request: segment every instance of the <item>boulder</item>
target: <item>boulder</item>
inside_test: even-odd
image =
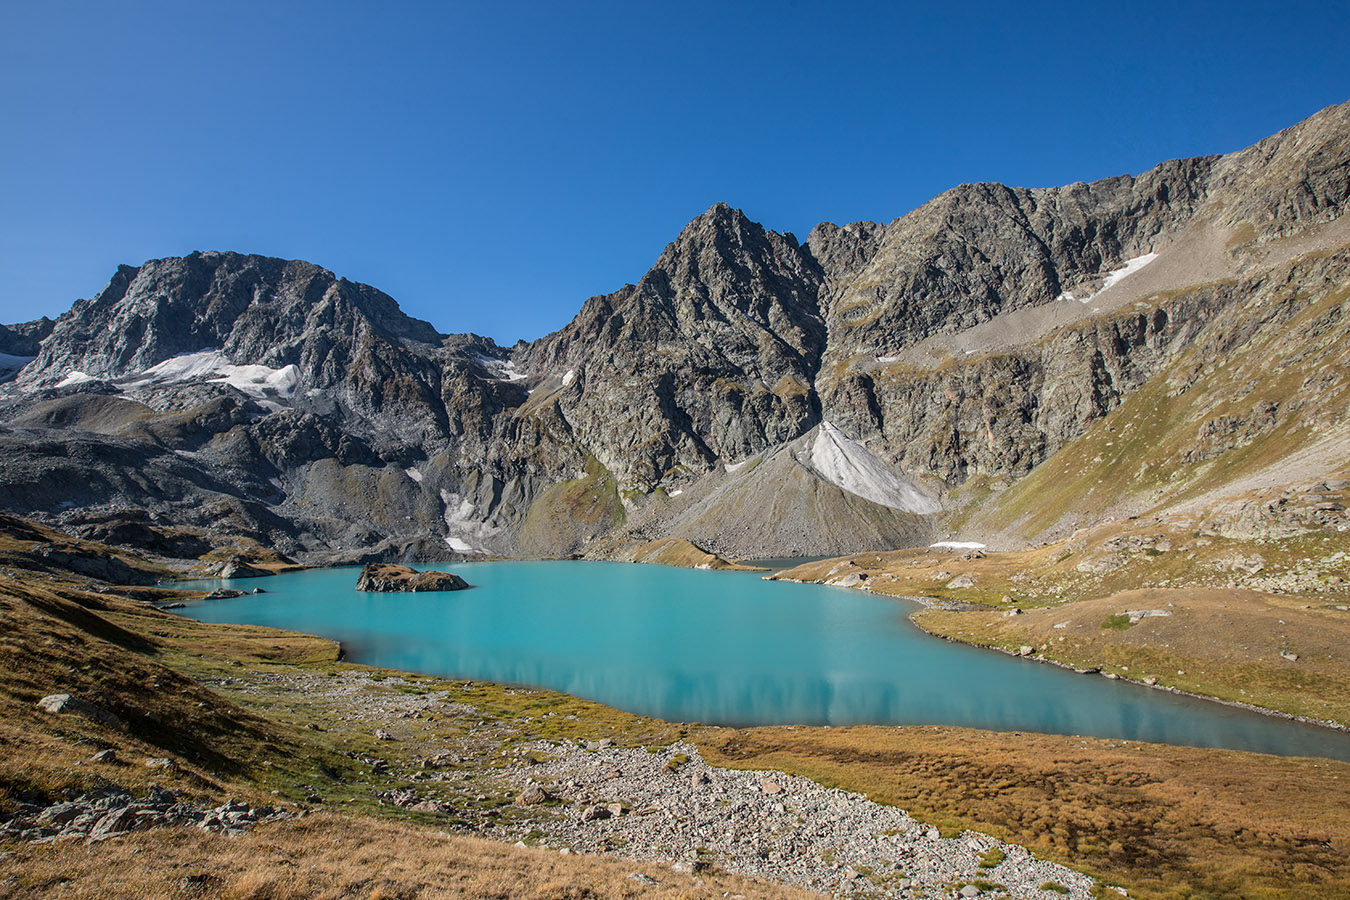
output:
[[[90,831],[88,837],[89,842],[101,841],[116,835],[136,830],[141,824],[136,810],[129,806],[112,810],[101,817]]]
[[[542,788],[536,785],[529,785],[514,800],[515,805],[522,807],[541,804],[546,802],[551,799],[550,795]]]
[[[1128,560],[1121,554],[1110,553],[1078,563],[1076,567],[1077,571],[1092,574],[1105,574],[1113,571],[1125,565]]]
[[[356,590],[370,592],[428,592],[461,590],[471,586],[459,576],[451,573],[438,571],[419,572],[407,566],[383,563],[369,563],[363,567],[356,585]]]
[[[50,695],[43,698],[37,704],[39,708],[52,713],[73,713],[111,727],[118,727],[121,723],[120,719],[114,714],[90,702],[63,693]]]
[[[582,822],[586,822],[607,819],[611,817],[611,812],[607,807],[598,805],[587,805],[581,811],[580,818]]]

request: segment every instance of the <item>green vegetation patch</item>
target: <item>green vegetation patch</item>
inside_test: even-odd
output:
[[[1131,617],[1125,614],[1114,614],[1104,619],[1101,624],[1101,628],[1111,630],[1120,631],[1124,631],[1128,629],[1134,624],[1131,620]]]

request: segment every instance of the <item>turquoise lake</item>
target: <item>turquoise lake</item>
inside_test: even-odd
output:
[[[267,593],[191,604],[177,612],[202,621],[245,623],[306,632],[341,641],[353,662],[421,673],[549,688],[664,720],[732,725],[924,724],[1083,735],[1350,760],[1350,735],[955,644],[925,635],[906,620],[912,605],[846,589],[763,581],[758,573],[697,571],[650,565],[579,562],[486,562],[440,566],[459,573],[475,587],[454,593],[368,594],[353,590],[359,568],[319,569],[260,579],[199,582],[198,587],[263,588]]]

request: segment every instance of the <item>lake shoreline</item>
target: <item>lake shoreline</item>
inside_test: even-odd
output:
[[[481,602],[430,594],[356,598],[345,567],[328,567],[282,576],[302,583],[275,581],[263,594],[195,605],[186,615],[206,621],[237,621],[323,635],[338,642],[344,657],[367,665],[510,685],[542,687],[669,721],[714,722],[730,727],[774,726],[929,725],[1092,736],[1189,746],[1215,746],[1268,754],[1349,759],[1346,749],[1311,732],[1287,732],[1174,704],[1215,698],[1171,689],[1173,705],[1153,707],[1150,700],[1081,682],[1076,688],[992,661],[1015,654],[950,657],[928,638],[944,637],[943,645],[1000,650],[934,634],[910,617],[894,616],[895,598],[928,608],[952,608],[952,601],[849,591],[865,603],[842,603],[825,594],[772,587],[747,572],[714,582],[692,570],[638,565],[557,569],[554,561],[511,561],[458,567],[485,588]],[[1218,701],[1225,707],[1344,735],[1346,729],[1246,704]],[[947,672],[944,691],[913,690],[936,672]],[[531,598],[526,609],[502,617],[506,597]],[[578,621],[606,623],[624,619],[623,628],[576,628]],[[668,645],[672,653],[651,660],[651,648]]]
[[[1160,684],[1149,684],[1144,681],[1117,674],[1114,680],[1172,694],[1210,702],[1271,717],[1329,729],[1338,732],[1350,734],[1350,726],[1338,722],[1293,714],[1252,704],[1215,697]],[[999,653],[1019,659],[1049,665],[1082,675],[1101,675],[1099,666],[1086,669],[1038,655],[1025,656],[1005,648],[965,641],[929,630],[915,618],[919,611],[908,613],[907,618],[918,630],[931,637],[951,643]],[[926,608],[945,608],[934,604]],[[912,597],[901,597],[906,600],[917,599]]]

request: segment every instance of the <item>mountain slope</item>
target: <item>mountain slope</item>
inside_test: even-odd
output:
[[[1258,369],[1266,352],[1293,360],[1313,345],[1302,309],[1333,296],[1350,227],[1341,215],[1350,196],[1350,104],[1334,107],[1236,154],[1166,162],[1143,174],[1043,190],[963,184],[889,224],[818,225],[804,245],[720,203],[689,224],[638,283],[589,300],[562,331],[507,350],[475,335],[448,335],[403,314],[389,296],[307,263],[212,252],[121,268],[103,291],[51,324],[31,323],[0,332],[17,377],[0,390],[0,450],[7,460],[0,507],[64,525],[113,521],[138,508],[211,529],[234,529],[308,559],[469,554],[590,555],[673,534],[726,556],[906,545],[960,525],[1010,543],[1043,539],[1109,510],[1147,507],[1154,486],[1121,488],[1109,504],[1097,490],[1046,506],[1047,488],[1079,483],[1111,458],[1116,469],[1185,465],[1187,439],[1223,458],[1232,424],[1199,405],[1182,407],[1168,448],[1132,445],[1130,457],[1088,450],[1113,410],[1211,352],[1231,355]],[[1213,392],[1250,396],[1241,366],[1213,381]],[[1309,446],[1306,428],[1272,451],[1266,466]],[[1334,387],[1315,383],[1316,407],[1335,417]],[[1250,339],[1282,327],[1290,332],[1279,346]]]

